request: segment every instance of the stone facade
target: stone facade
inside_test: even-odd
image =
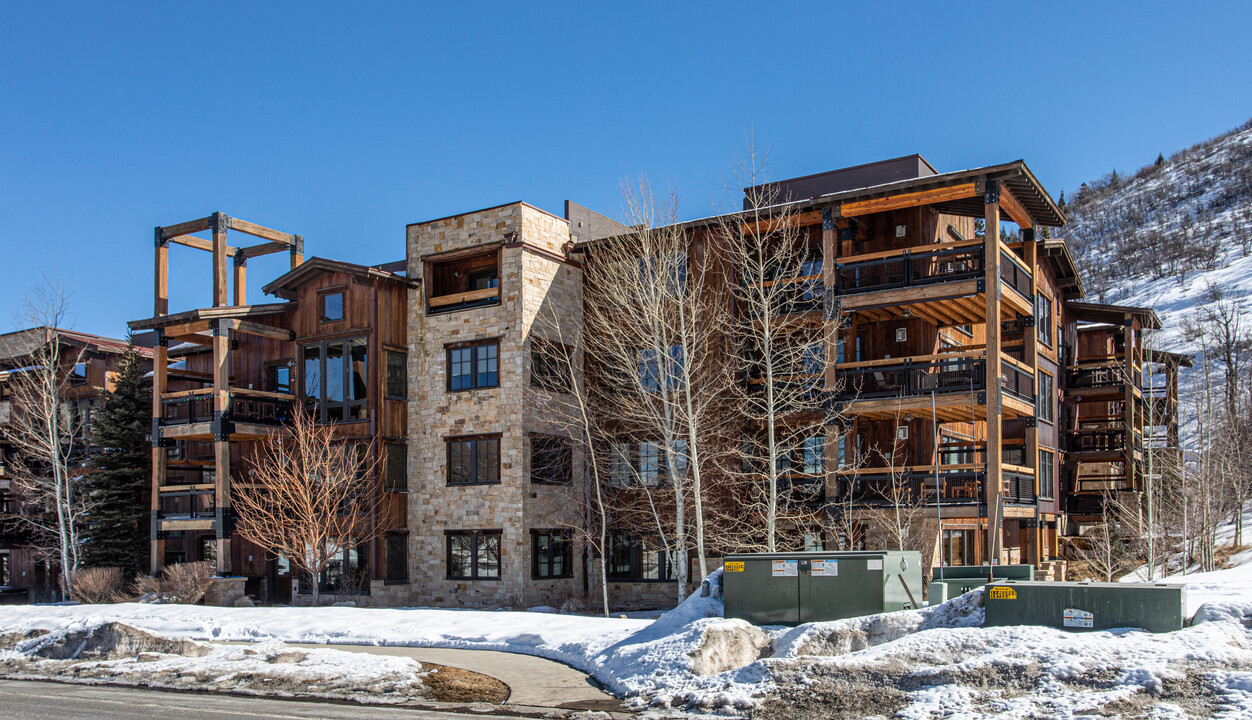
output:
[[[424,277],[428,256],[480,247],[499,253],[499,303],[429,315],[425,301],[431,288],[424,286],[409,307],[409,517],[410,583],[407,587],[407,603],[464,607],[523,607],[560,604],[582,593],[583,579],[576,551],[573,578],[542,580],[532,578],[531,530],[565,528],[560,512],[567,507],[568,487],[531,484],[529,477],[529,435],[534,432],[558,433],[541,418],[541,405],[530,385],[531,337],[552,326],[554,317],[574,328],[582,324],[581,270],[561,259],[569,237],[568,222],[521,202],[411,226],[406,237],[409,277]],[[448,579],[448,531],[500,531],[500,570],[498,579]],[[499,483],[461,486],[448,485],[448,437],[499,436]],[[449,391],[447,345],[481,340],[498,340],[498,386],[471,390]],[[391,585],[388,595],[401,594]]]

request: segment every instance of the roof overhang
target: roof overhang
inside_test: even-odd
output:
[[[1123,327],[1128,316],[1139,321],[1140,325],[1145,328],[1154,330],[1162,328],[1162,324],[1154,310],[1150,308],[1070,301],[1065,303],[1065,308],[1072,318],[1079,322],[1096,323],[1104,323]]]
[[[363,279],[384,281],[407,287],[417,287],[419,283],[404,276],[375,267],[333,260],[317,257],[313,257],[276,279],[265,285],[262,289],[264,293],[289,300],[294,300],[298,288],[322,274],[339,272]]]

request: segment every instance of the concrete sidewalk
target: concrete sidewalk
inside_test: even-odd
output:
[[[534,656],[496,651],[394,646],[287,643],[294,647],[329,649],[381,655],[408,657],[418,661],[444,665],[492,676],[509,686],[507,705],[607,712],[622,717],[631,716],[619,700],[599,689],[585,673],[558,662]]]

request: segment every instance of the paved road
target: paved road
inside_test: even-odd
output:
[[[16,720],[133,720],[137,718],[192,720],[254,720],[258,718],[271,718],[283,720],[452,720],[506,718],[500,715],[479,713],[463,714],[424,710],[361,706],[341,704],[261,699],[204,693],[181,693],[129,688],[78,685],[43,682],[0,680],[0,717]]]
[[[497,679],[509,686],[510,692],[507,703],[511,705],[618,712],[622,711],[621,702],[598,688],[585,674],[568,666],[551,660],[527,655],[493,651],[387,646],[290,643],[296,647],[322,648],[364,653],[409,657],[420,662],[424,661],[463,669],[488,675]]]

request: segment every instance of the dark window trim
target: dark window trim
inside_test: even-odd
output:
[[[501,433],[445,437],[445,482],[447,487],[460,487],[501,484],[502,456],[500,448]],[[471,457],[473,461],[472,473],[473,481],[464,483],[455,483],[451,481],[451,459],[452,445],[459,442],[470,442],[475,444],[471,450]],[[496,456],[496,479],[492,481],[479,481],[478,455],[476,442],[492,440],[497,441]]]
[[[478,390],[498,388],[501,380],[500,343],[499,338],[489,340],[468,342],[445,348],[445,391],[451,393],[468,392]],[[496,346],[496,383],[488,385],[477,385],[479,376],[477,370],[477,352],[473,353],[474,357],[470,360],[472,372],[470,376],[473,384],[469,387],[456,389],[452,388],[453,370],[452,352],[460,349],[483,347],[492,345]]]
[[[273,392],[283,392],[270,386],[270,374],[271,368],[288,367],[288,385],[287,394],[294,394],[295,386],[293,374],[294,376],[297,365],[295,358],[282,358],[284,359],[268,361],[264,363],[264,368],[266,389]]]
[[[1048,490],[1047,494],[1044,493],[1042,479],[1038,476],[1042,467],[1042,463],[1036,458],[1036,483],[1039,500],[1055,501],[1056,497],[1057,473],[1057,466],[1058,452],[1050,448],[1038,448],[1038,454],[1041,458],[1044,453],[1050,454],[1052,458],[1051,469],[1051,476],[1048,483]]]
[[[608,552],[611,554],[606,563],[606,570],[611,573],[612,561],[611,555],[615,545],[613,541],[614,536],[626,536],[630,542],[628,546],[630,550],[630,570],[629,577],[607,577],[608,582],[629,583],[667,583],[675,581],[669,557],[659,542],[657,547],[659,567],[658,578],[649,578],[641,577],[642,557],[639,541],[643,536],[636,534],[617,532],[611,532]],[[690,551],[686,556],[690,564]],[[655,540],[655,536],[648,536]]]
[[[573,546],[573,533],[568,529],[531,528],[529,532],[531,539],[531,579],[536,580],[549,580],[572,579],[574,575],[573,561],[574,557]],[[542,535],[560,537],[568,544],[567,549],[566,562],[564,563],[565,571],[559,575],[540,575],[539,570],[539,557],[535,545],[537,537]]]
[[[497,529],[449,530],[445,528],[445,570],[446,580],[500,581],[503,577],[503,529]],[[497,576],[480,577],[478,571],[478,538],[482,536],[494,536],[499,537],[498,544],[498,558],[499,564]],[[467,576],[452,575],[452,544],[450,538],[454,536],[472,536],[471,555],[471,575]]]
[[[343,322],[347,320],[346,314],[347,306],[347,294],[348,284],[319,289],[317,293],[318,312],[319,324],[339,322]],[[326,317],[325,308],[325,297],[332,294],[341,294],[341,317],[333,319]]]
[[[319,347],[319,374],[323,387],[326,379],[327,349],[329,344],[342,344],[344,351],[344,369],[343,388],[346,396],[352,373],[351,348],[353,340],[362,340],[366,349],[365,378],[366,396],[364,400],[344,400],[334,404],[343,406],[346,415],[349,408],[354,405],[363,405],[365,417],[357,419],[342,419],[333,423],[343,425],[370,422],[371,375],[369,358],[370,350],[370,335],[350,334],[330,339],[301,342],[298,347],[299,353],[299,400],[304,402],[306,409],[311,400],[317,405],[316,421],[322,423],[333,422],[327,419],[329,403],[322,398],[322,388],[318,388],[316,395],[311,397],[308,392],[305,353],[306,347]]]
[[[1041,368],[1037,368],[1036,387],[1038,391],[1038,397],[1036,403],[1036,420],[1052,425],[1055,423],[1055,414],[1056,376],[1055,374]],[[1039,375],[1044,375],[1048,376],[1050,380],[1049,397],[1045,397],[1042,388],[1042,383],[1039,382]],[[1046,408],[1049,416],[1045,418],[1042,414],[1043,408]]]
[[[411,584],[412,580],[409,570],[408,553],[408,540],[410,534],[408,530],[403,530],[399,531],[388,531],[384,533],[384,558],[383,567],[384,585],[404,585]],[[404,571],[404,580],[391,580],[387,579],[387,569],[386,546],[387,540],[396,537],[400,537],[404,538],[405,546],[405,555],[403,567]]]
[[[528,477],[530,484],[550,486],[568,486],[572,484],[573,476],[573,443],[570,437],[560,435],[539,433],[532,433],[527,436],[530,461]],[[566,452],[568,452],[570,465],[567,479],[559,481],[545,480],[536,480],[534,462],[534,441],[556,441],[564,444]]]
[[[531,354],[530,383],[531,387],[562,394],[569,394],[573,391],[574,379],[572,375],[573,368],[564,364],[565,358],[571,358],[573,351],[571,347],[565,344],[544,338],[534,337],[531,341],[530,356]],[[535,361],[546,353],[548,358],[553,358],[555,363],[560,364],[556,371],[558,377],[552,377],[536,372],[541,364]]]
[[[403,401],[407,401],[408,383],[408,352],[392,349],[385,346],[382,348],[383,356],[384,373],[383,384],[384,398]],[[402,357],[404,365],[404,371],[401,376],[404,387],[404,395],[394,395],[390,393],[390,357],[394,354]]]
[[[410,491],[408,482],[407,451],[407,445],[404,441],[384,440],[382,444],[383,446],[383,485],[386,492],[406,493]],[[398,487],[391,487],[390,447],[401,447],[404,460],[404,471],[403,484]]]

